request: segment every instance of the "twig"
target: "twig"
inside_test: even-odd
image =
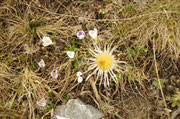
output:
[[[98,91],[96,87],[95,83],[92,77],[91,76],[89,80],[92,87],[94,93],[97,100],[100,104],[101,106],[102,102],[102,101],[98,93]]]
[[[155,43],[153,38],[153,50],[154,56],[155,66],[156,74],[158,79],[158,83],[161,93],[163,100],[165,108],[167,109],[167,106],[164,95],[161,84],[159,77],[159,75],[158,71],[156,58],[155,49]],[[170,114],[166,111],[168,118],[169,119],[170,119]]]
[[[5,41],[5,40],[0,34],[0,38],[4,43]]]

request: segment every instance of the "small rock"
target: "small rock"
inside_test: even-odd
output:
[[[69,119],[100,119],[104,117],[104,114],[93,107],[94,106],[84,104],[83,102],[78,99],[70,99],[67,103],[66,105],[61,105],[56,107],[55,112],[56,115],[62,117]],[[55,119],[54,117],[50,119]]]

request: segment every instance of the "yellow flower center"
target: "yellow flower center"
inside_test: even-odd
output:
[[[46,43],[50,43],[49,39],[47,42],[46,40]]]
[[[39,102],[42,104],[45,102],[43,101]]]
[[[104,70],[102,71],[108,70],[112,67],[113,59],[111,55],[110,57],[110,55],[106,53],[101,53],[103,54],[99,54],[96,58],[96,63],[99,69]]]

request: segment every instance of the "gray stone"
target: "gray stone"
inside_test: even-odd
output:
[[[68,119],[100,119],[104,117],[104,114],[93,107],[94,106],[84,104],[83,102],[78,99],[70,99],[67,103],[66,105],[61,105],[56,107],[55,112],[56,115],[62,117],[64,117]],[[54,119],[56,118],[51,118]]]

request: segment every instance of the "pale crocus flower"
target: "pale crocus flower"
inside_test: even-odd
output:
[[[53,79],[57,79],[58,77],[58,76],[57,69],[54,73],[52,70],[51,75],[53,78]]]
[[[77,77],[79,77],[83,74],[79,71],[76,73]]]
[[[84,80],[83,79],[80,75],[78,78],[78,83],[80,83]]]
[[[40,99],[42,100],[37,101],[37,104],[41,107],[45,107],[46,106],[46,102],[45,98]]]
[[[69,58],[74,58],[75,52],[73,51],[68,51],[66,52]]]
[[[42,40],[43,42],[43,46],[48,46],[52,44],[52,39],[51,41],[50,37],[44,36]]]
[[[41,68],[45,67],[45,63],[43,59],[41,59],[41,60],[38,64]]]
[[[83,31],[78,31],[77,34],[78,39],[83,39],[85,36],[85,32]]]
[[[97,36],[98,32],[96,28],[93,29],[95,30],[91,30],[89,31],[89,35],[90,35],[92,39],[97,39]]]

